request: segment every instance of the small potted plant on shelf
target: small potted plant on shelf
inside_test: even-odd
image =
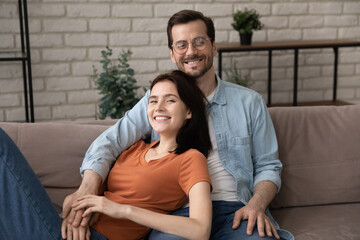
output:
[[[251,45],[251,40],[253,31],[256,30],[261,30],[263,26],[263,25],[260,20],[260,15],[253,9],[248,10],[246,7],[244,11],[238,10],[237,12],[233,14],[233,20],[232,27],[239,32],[240,36],[240,41],[242,45]]]

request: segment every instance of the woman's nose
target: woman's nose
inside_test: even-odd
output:
[[[158,111],[162,111],[164,107],[164,102],[160,100],[160,102],[159,100],[157,104],[156,105],[155,110]]]

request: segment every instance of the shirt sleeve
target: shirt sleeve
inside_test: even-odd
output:
[[[254,119],[252,123],[252,142],[253,150],[252,150],[254,169],[254,188],[256,184],[262,181],[270,181],[274,183],[277,187],[279,192],[281,185],[281,176],[282,164],[279,159],[278,152],[278,147],[276,135],[274,127],[269,113],[267,109],[266,105],[261,97],[258,97],[257,105],[255,103],[254,114]]]
[[[130,110],[126,112],[124,116],[114,125],[105,131],[97,138],[94,141],[86,152],[80,171],[82,175],[84,171],[88,169],[94,171],[100,175],[103,181],[105,180],[113,163],[123,151],[141,139],[144,139],[150,136],[152,129],[147,116],[147,108],[149,95],[149,91],[147,91],[144,97]]]
[[[204,155],[197,150],[191,149],[181,155],[184,155],[181,160],[181,164],[179,168],[179,183],[181,187],[188,197],[189,192],[193,185],[199,182],[204,182],[202,181],[208,182],[211,186],[211,181],[209,175],[207,164],[207,161]]]

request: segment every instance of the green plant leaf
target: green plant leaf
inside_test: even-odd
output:
[[[241,72],[237,67],[237,62],[235,61],[233,65],[229,68],[224,70],[225,74],[225,80],[242,86],[247,87],[249,88],[253,83],[250,78],[248,74],[244,77]]]
[[[101,53],[102,58],[99,63],[102,63],[102,70],[100,73],[93,65],[93,73],[92,77],[98,89],[103,96],[100,100],[99,107],[99,118],[104,119],[108,116],[112,118],[121,118],[126,111],[130,109],[139,101],[136,91],[139,87],[134,77],[135,73],[134,69],[130,68],[128,61],[131,54],[131,50],[122,50],[117,58],[117,64],[114,64],[114,60],[109,59],[112,54],[112,49],[106,46],[106,50],[102,50]]]
[[[260,14],[256,12],[257,11],[253,9],[249,10],[246,7],[243,11],[239,10],[233,14],[233,20],[232,24],[231,24],[234,29],[242,33],[250,33],[254,30],[260,30],[265,26],[261,23],[260,18]]]

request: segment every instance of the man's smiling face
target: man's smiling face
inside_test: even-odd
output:
[[[204,22],[200,20],[196,20],[185,24],[178,24],[172,27],[172,33],[173,43],[180,41],[187,41],[189,45],[187,50],[184,54],[180,54],[173,50],[170,51],[172,61],[177,65],[178,69],[193,77],[198,78],[202,76],[212,68],[213,64],[213,59],[216,53],[216,49],[214,45],[212,45],[210,40],[207,41],[206,46],[203,50],[197,50],[191,43],[194,38],[201,37],[208,38],[206,31],[206,26]]]

